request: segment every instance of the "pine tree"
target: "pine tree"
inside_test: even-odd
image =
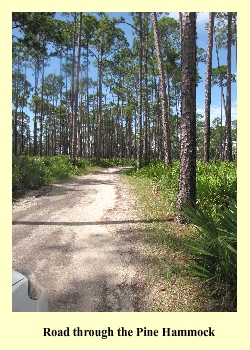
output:
[[[205,116],[204,139],[204,162],[209,162],[210,156],[210,115],[211,93],[211,82],[212,64],[212,60],[213,38],[214,16],[214,12],[209,12],[208,37],[207,53],[206,60],[206,72],[205,95]]]
[[[177,201],[177,209],[181,212],[186,203],[195,204],[196,200],[196,12],[183,12],[181,18],[181,74],[182,92],[181,101],[181,141],[180,164],[180,170]],[[179,222],[186,221],[180,214],[176,217]]]
[[[231,124],[231,57],[232,35],[232,12],[228,12],[228,27],[227,48],[227,83],[226,104],[226,117],[225,126],[226,130],[225,145],[225,160],[230,161],[230,162],[233,160],[232,155],[232,145]]]
[[[162,113],[162,124],[163,134],[164,156],[164,161],[166,166],[169,166],[171,164],[171,160],[170,137],[170,119],[166,93],[166,88],[164,72],[160,41],[159,37],[159,33],[157,20],[156,13],[152,11],[152,18],[154,33],[155,43],[157,56],[159,75],[160,89],[161,93]]]

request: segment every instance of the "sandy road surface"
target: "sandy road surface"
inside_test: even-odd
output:
[[[137,307],[137,296],[142,284],[140,274],[144,265],[139,233],[140,221],[136,213],[135,200],[128,185],[118,174],[121,169],[106,169],[72,179],[62,184],[50,186],[32,196],[27,196],[13,205],[13,268],[21,268],[28,269],[34,272],[39,282],[47,292],[50,311],[65,311],[82,312],[86,311],[101,312],[139,311]]]

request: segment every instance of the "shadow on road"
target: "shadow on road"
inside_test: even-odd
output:
[[[74,226],[95,225],[111,225],[116,224],[114,225],[121,224],[145,223],[166,222],[164,221],[169,222],[174,221],[174,217],[169,217],[171,218],[159,219],[139,220],[130,220],[110,221],[98,221],[90,222],[92,221],[86,222],[63,222],[65,221],[57,222],[52,222],[44,221],[46,222],[40,221],[14,221],[13,220],[12,225],[48,225],[48,226],[52,225]]]

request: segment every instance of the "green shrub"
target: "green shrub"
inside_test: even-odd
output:
[[[35,189],[39,187],[45,183],[45,174],[46,172],[45,165],[42,159],[38,157],[19,156],[21,157],[12,157],[12,187],[14,191],[26,189]]]
[[[75,175],[79,174],[79,171],[77,166],[73,166],[70,162],[70,157],[65,155],[58,155],[60,156],[44,157],[44,161],[46,162],[46,172],[45,177],[46,183],[49,183],[54,182],[58,180],[62,180],[67,178],[73,175]],[[80,161],[78,158],[78,162],[80,163]]]
[[[100,166],[104,168],[112,167],[127,166],[135,166],[136,164],[136,159],[130,158],[115,158],[117,159],[111,158],[102,158],[99,160],[98,158],[94,157],[95,158],[91,158],[89,161],[91,165],[96,165]]]
[[[87,166],[91,165],[89,160],[85,159],[81,157],[76,157],[76,164],[77,168],[85,168]]]
[[[198,161],[197,164],[196,189],[197,201],[197,205],[205,210],[210,209],[215,216],[218,209],[223,207],[229,205],[231,201],[237,201],[237,173],[236,162],[217,161],[216,163],[208,163],[204,164],[202,161]]]
[[[106,168],[110,167],[114,167],[115,163],[114,165],[114,160],[110,159],[106,159],[102,158],[101,157],[99,165],[102,167]]]
[[[85,167],[85,162],[81,158],[77,158],[77,166],[73,166],[70,162],[70,157],[65,155],[58,155],[60,156],[42,157],[23,156],[17,157],[12,156],[12,192],[15,197],[19,191],[34,189],[36,189],[45,184],[51,183],[68,178],[68,177],[80,174],[79,169]]]
[[[217,295],[223,298],[229,298],[233,305],[236,303],[237,288],[237,208],[236,203],[231,202],[228,207],[218,208],[216,220],[212,216],[211,212],[188,206],[184,207],[184,216],[188,219],[190,223],[194,225],[198,234],[187,246],[194,259],[190,264],[192,274],[213,283],[214,290]]]
[[[218,161],[215,163],[205,163],[199,160],[197,162],[196,185],[196,203],[202,210],[210,210],[215,219],[218,209],[223,207],[229,205],[231,201],[236,201],[237,197],[237,173],[236,162],[228,162]],[[131,172],[133,176],[145,177],[150,179],[153,186],[159,194],[171,199],[173,202],[176,200],[178,189],[179,173],[180,165],[179,161],[173,161],[171,167],[165,167],[163,161],[154,161],[147,166],[142,168],[138,171]]]

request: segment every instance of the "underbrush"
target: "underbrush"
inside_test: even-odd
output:
[[[202,210],[210,210],[215,217],[218,209],[228,205],[233,201],[234,203],[237,199],[237,166],[236,162],[226,162],[218,161],[215,163],[210,162],[205,164],[199,160],[197,161],[196,176],[196,205]],[[130,175],[137,177],[144,177],[149,178],[152,185],[153,190],[157,192],[161,196],[165,196],[169,202],[175,203],[178,191],[179,167],[179,161],[173,161],[171,167],[165,167],[163,161],[156,161],[143,168],[138,171],[134,170]]]
[[[105,167],[126,166],[135,166],[135,159],[102,159],[98,160],[97,158],[85,159],[78,157],[76,159],[76,164],[74,167],[70,161],[70,157],[65,155],[59,155],[57,156],[44,157],[34,156],[28,156],[12,157],[12,194],[14,198],[24,191],[36,189],[44,185],[62,181],[73,176],[79,175],[95,168]]]
[[[140,195],[140,204],[144,214],[154,220],[154,227],[148,231],[152,247],[156,245],[152,253],[153,259],[156,263],[155,274],[165,282],[171,290],[172,282],[169,282],[169,273],[174,274],[173,280],[182,281],[184,290],[189,286],[190,278],[195,278],[194,285],[198,285],[211,296],[210,305],[221,304],[213,309],[214,305],[209,309],[213,311],[236,311],[237,284],[237,175],[236,162],[219,162],[206,164],[197,160],[197,195],[196,210],[187,207],[185,213],[191,225],[181,225],[175,222],[179,172],[179,162],[173,161],[172,167],[166,168],[162,162],[154,162],[138,171],[130,171],[130,181],[134,182],[135,187]],[[194,309],[192,297],[189,306]],[[177,268],[181,264],[181,269]],[[144,192],[143,196],[140,192]]]
[[[197,161],[197,174],[196,178],[197,198],[196,205],[202,210],[211,211],[213,217],[215,218],[218,211],[224,207],[228,207],[231,203],[237,201],[237,162],[218,161],[215,163],[210,162],[210,163],[205,164],[201,161]]]
[[[214,296],[221,299],[222,303],[235,310],[237,301],[237,208],[236,203],[231,202],[229,206],[217,210],[217,216],[215,221],[210,212],[206,211],[202,211],[198,208],[194,208],[190,206],[186,206],[184,213],[189,222],[194,226],[197,236],[187,244],[188,251],[193,255],[190,264],[190,270],[193,275],[199,277],[210,285]]]
[[[132,158],[115,158],[117,159],[111,158],[113,159],[105,158],[101,158],[100,160],[97,158],[92,158],[88,161],[93,165],[97,165],[103,168],[113,167],[128,166],[133,166],[133,168],[136,164],[136,159]]]
[[[76,166],[73,166],[70,162],[69,156],[59,155],[61,156],[41,157],[32,157],[28,156],[12,157],[12,193],[14,197],[18,195],[21,191],[37,189],[42,186],[48,184],[63,180],[73,176],[81,174],[86,168],[89,164],[84,160],[78,157],[76,161]]]

